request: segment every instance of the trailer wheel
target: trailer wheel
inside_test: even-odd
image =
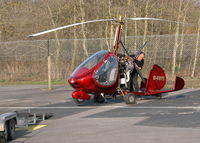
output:
[[[73,98],[74,102],[78,105],[80,105],[86,101],[83,99],[77,99]]]
[[[135,94],[129,93],[125,95],[124,96],[124,100],[126,104],[135,104],[136,102],[136,98],[137,98]]]
[[[7,125],[6,123],[4,128],[5,130],[0,132],[0,143],[7,143],[8,138],[8,134]]]
[[[11,119],[10,121],[9,119],[7,126],[8,124],[8,140],[12,140],[15,139],[15,126],[16,122],[15,119]]]
[[[7,143],[7,141],[4,136],[5,135],[0,132],[0,143]]]

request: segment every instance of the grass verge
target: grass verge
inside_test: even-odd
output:
[[[0,86],[11,85],[46,85],[49,83],[46,81],[0,81]],[[65,85],[69,83],[67,81],[59,80],[58,81],[56,80],[54,81],[52,81],[52,85]]]
[[[46,85],[49,83],[46,81],[1,81],[0,79],[0,86],[11,85]],[[183,88],[200,88],[200,79],[198,78],[184,77],[185,83],[185,87]],[[54,80],[53,82],[52,80],[52,85],[68,85],[68,82],[63,80]],[[170,84],[166,84],[165,88],[167,88],[172,87],[173,89],[174,80],[171,80],[170,78],[169,83]]]

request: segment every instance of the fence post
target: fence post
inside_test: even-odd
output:
[[[52,90],[52,86],[51,73],[51,58],[49,46],[49,39],[47,44],[48,52],[48,90]]]

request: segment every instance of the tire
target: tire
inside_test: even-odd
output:
[[[7,141],[4,136],[3,138],[4,134],[5,133],[2,134],[1,132],[0,135],[0,143],[7,143]]]
[[[136,102],[136,98],[137,98],[135,94],[129,93],[125,95],[124,96],[124,100],[126,104],[135,104]]]
[[[94,95],[94,102],[97,103],[104,103],[105,101],[104,97],[101,96],[103,95]]]
[[[73,98],[74,102],[78,105],[80,105],[84,103],[86,101],[83,99],[77,99]]]
[[[10,121],[9,119],[7,126],[8,124],[8,140],[12,140],[15,139],[15,126],[16,122],[15,119],[11,119]]]
[[[5,126],[5,131],[0,132],[0,143],[7,143],[8,137],[8,135],[7,124]]]

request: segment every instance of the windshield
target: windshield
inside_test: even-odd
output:
[[[101,51],[100,51],[94,54],[88,58],[81,64],[78,66],[72,74],[72,76],[79,76],[85,73],[94,67],[103,60],[106,55],[108,54],[108,50],[103,50]]]
[[[99,69],[95,74],[94,77],[99,84],[105,86],[113,85],[116,82],[118,73],[118,63],[117,59],[113,56],[111,56],[106,60],[104,62]]]

